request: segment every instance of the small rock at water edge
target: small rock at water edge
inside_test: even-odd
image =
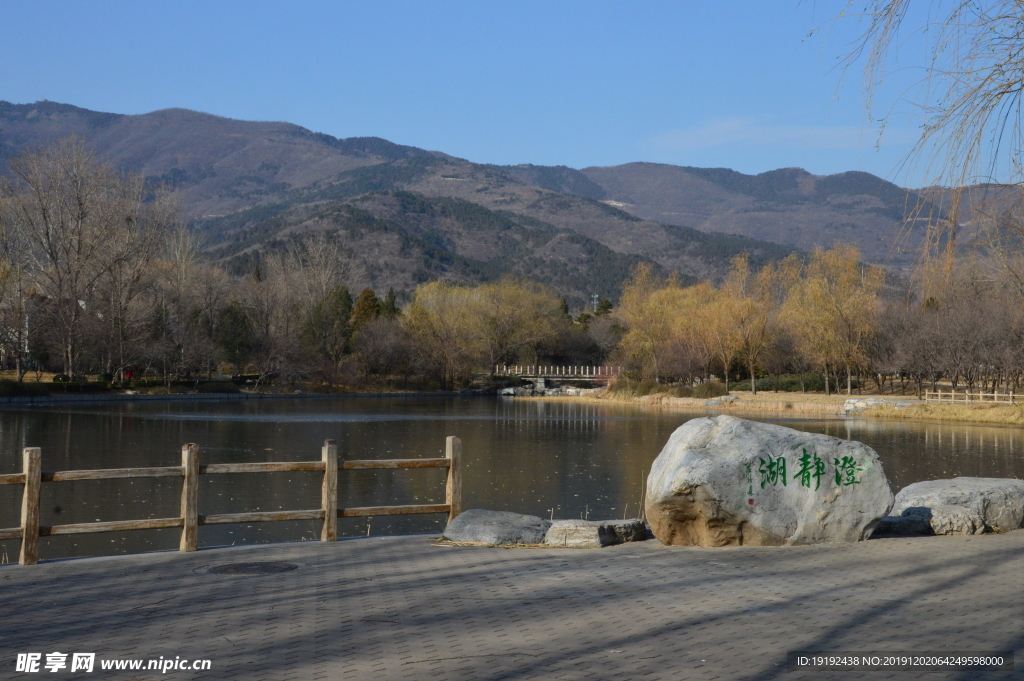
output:
[[[914,483],[901,490],[895,497],[894,515],[901,514],[907,509],[914,507],[934,508],[938,506],[962,506],[970,509],[980,516],[987,527],[1011,530],[1024,527],[1024,480],[1005,478],[989,478],[959,477],[954,479],[934,480]]]
[[[972,535],[981,534],[986,530],[983,518],[972,509],[958,505],[937,505],[932,507],[919,506],[907,508],[898,516],[890,516],[882,519],[875,531],[876,535],[919,536],[944,535]]]
[[[632,541],[640,541],[646,539],[647,525],[640,519],[590,521],[582,520],[554,520],[548,529],[543,544],[568,548],[600,548]]]
[[[894,502],[878,454],[864,444],[723,415],[711,418],[693,419],[677,429],[653,464],[647,483],[646,517],[655,536],[665,544],[712,546],[747,545],[785,545],[852,542],[867,539]]]
[[[456,542],[498,545],[539,544],[543,542],[547,529],[552,523],[539,517],[508,512],[479,509],[472,509],[463,512],[447,525],[443,533],[443,538]]]

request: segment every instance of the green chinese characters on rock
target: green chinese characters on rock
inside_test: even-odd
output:
[[[800,450],[804,453],[798,460],[800,467],[793,477],[794,481],[798,479],[801,485],[808,488],[812,487],[812,480],[814,491],[819,489],[822,476],[826,473],[826,463],[815,453],[808,453],[805,447]]]
[[[759,458],[760,464],[758,471],[761,476],[760,486],[763,490],[767,483],[776,486],[780,483],[785,487],[787,484],[786,475],[787,477],[786,460],[782,455],[774,459],[771,454],[767,454],[768,457],[767,461],[763,458]]]
[[[757,471],[760,476],[760,488],[763,489],[767,486],[788,486],[787,481],[797,482],[802,487],[816,491],[820,489],[822,479],[828,479],[826,462],[815,451],[810,451],[804,446],[799,446],[795,453],[797,469],[790,478],[787,474],[787,461],[784,455],[773,457],[770,453],[766,454],[767,458],[758,457],[759,465]],[[848,486],[861,483],[857,474],[864,470],[852,455],[833,459],[835,485],[840,486]],[[745,466],[747,497],[747,503],[753,506],[755,486],[753,479],[753,464],[748,462]]]
[[[864,470],[851,456],[845,456],[841,459],[834,459],[835,473],[835,481],[837,485],[843,486],[847,486],[860,483],[855,474]]]

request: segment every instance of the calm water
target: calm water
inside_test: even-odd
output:
[[[44,470],[180,465],[180,444],[199,442],[202,463],[217,463],[319,459],[322,440],[336,439],[340,458],[406,458],[443,456],[444,437],[457,434],[464,442],[464,506],[516,511],[544,516],[606,518],[637,514],[643,478],[671,432],[686,420],[706,414],[645,411],[622,405],[597,405],[482,398],[369,398],[359,399],[228,402],[213,404],[164,403],[95,405],[78,408],[40,408],[0,412],[0,473],[21,471],[21,447],[42,446]],[[761,419],[794,428],[864,441],[880,453],[894,491],[914,481],[959,476],[1024,477],[1024,428],[849,419]],[[43,483],[42,525],[177,516],[181,481],[171,478]],[[321,473],[308,472],[201,476],[200,514],[265,510],[318,508]],[[355,506],[444,502],[444,469],[343,472],[339,472],[339,506]],[[178,529],[41,538],[42,559],[177,548]],[[200,527],[200,546],[318,538],[320,521]],[[347,536],[441,530],[442,515],[339,520],[339,533]],[[21,486],[0,486],[0,527],[18,526]],[[17,560],[19,541],[0,541],[0,559]]]

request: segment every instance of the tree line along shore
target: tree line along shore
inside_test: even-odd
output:
[[[294,390],[373,389],[458,389],[502,384],[490,372],[497,364],[616,365],[624,367],[623,389],[637,393],[666,392],[684,398],[716,378],[724,390],[917,395],[941,385],[972,392],[1019,391],[1024,372],[1023,287],[995,273],[1016,270],[1016,258],[1005,254],[976,255],[955,265],[939,259],[896,288],[881,269],[863,263],[854,247],[840,246],[751,268],[745,256],[736,257],[725,280],[684,286],[677,277],[658,278],[649,266],[637,265],[615,305],[606,299],[590,311],[571,310],[558,292],[535,282],[510,277],[474,286],[445,280],[425,282],[413,291],[349,291],[344,244],[329,230],[297,233],[240,277],[207,260],[200,238],[176,220],[173,195],[97,163],[79,141],[70,139],[14,158],[0,186],[0,354],[11,377],[2,387],[8,394],[53,382],[68,387],[218,387],[216,377],[233,376],[252,389]]]

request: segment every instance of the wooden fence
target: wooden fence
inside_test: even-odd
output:
[[[974,402],[980,402],[1008,404],[1015,404],[1015,396],[1013,392],[1007,393],[976,393],[949,391],[931,391],[925,390],[925,402],[955,404],[959,403],[966,404]]]
[[[368,460],[347,460],[340,463],[341,470],[427,468],[447,468],[445,504],[338,508],[337,493],[338,470],[337,447],[333,440],[324,441],[321,461],[217,464],[199,465],[199,445],[189,444],[182,446],[182,466],[44,472],[41,468],[41,448],[33,447],[23,449],[23,472],[0,475],[0,485],[23,484],[20,527],[0,530],[0,539],[21,539],[20,565],[37,564],[39,537],[72,534],[167,528],[181,528],[179,551],[196,551],[199,526],[293,520],[323,520],[321,541],[336,541],[338,517],[447,513],[449,522],[461,513],[461,441],[452,435],[446,439],[446,456],[442,458]],[[40,526],[40,484],[62,481],[154,477],[177,477],[182,479],[181,503],[179,517]],[[204,515],[199,514],[198,503],[199,475],[296,471],[323,471],[320,509]]]

